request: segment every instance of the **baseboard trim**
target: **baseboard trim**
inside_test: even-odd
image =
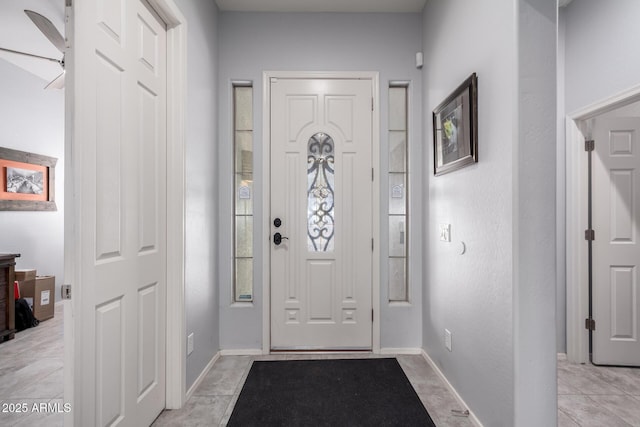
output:
[[[195,391],[200,385],[221,355],[221,352],[217,352],[208,363],[201,373],[189,389],[186,394],[185,403],[189,400]]]
[[[418,348],[381,348],[380,350],[380,354],[389,355],[418,355],[422,354],[422,349]]]
[[[262,355],[263,353],[262,349],[227,349],[223,350],[220,350],[220,355],[223,356],[251,356]]]
[[[482,423],[478,419],[474,413],[469,408],[462,398],[451,384],[446,377],[425,351],[422,348],[420,353],[429,364],[436,373],[445,384],[450,391],[461,406],[469,411],[469,419],[475,427],[483,427]]]

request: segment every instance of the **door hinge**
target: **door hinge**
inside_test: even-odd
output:
[[[585,143],[585,151],[590,152],[595,150],[595,141],[593,140],[586,140]]]
[[[596,323],[594,319],[592,318],[588,318],[586,319],[585,320],[585,327],[587,330],[594,331],[596,330]]]
[[[589,230],[585,230],[585,240],[590,241],[596,240],[595,239],[595,231],[592,229],[587,229]]]
[[[71,298],[71,285],[62,285],[61,288],[61,299],[64,300],[70,300]]]
[[[373,323],[374,320],[374,311],[372,308],[371,313],[371,319]]]
[[[374,240],[372,237],[371,242],[371,247],[373,253],[374,250]]]
[[[371,98],[371,111],[374,111],[374,98]]]
[[[374,168],[372,168],[371,171],[372,172],[371,175],[372,183],[374,180]]]

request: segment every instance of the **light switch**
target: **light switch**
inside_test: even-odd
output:
[[[451,224],[440,224],[440,239],[441,241],[450,242],[451,240]]]

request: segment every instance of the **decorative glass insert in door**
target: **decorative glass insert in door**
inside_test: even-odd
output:
[[[313,135],[308,142],[307,176],[308,184],[308,205],[307,240],[309,252],[330,252],[334,250],[334,220],[335,216],[334,195],[335,174],[334,167],[334,141],[328,134],[320,132]]]

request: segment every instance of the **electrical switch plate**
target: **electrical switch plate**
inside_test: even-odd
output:
[[[451,352],[452,350],[452,336],[450,331],[446,329],[445,328],[444,340],[446,349]]]
[[[187,355],[190,355],[194,350],[194,334],[193,332],[187,336]]]
[[[440,224],[440,240],[443,241],[447,242],[451,242],[451,224],[446,224],[442,223],[444,224]]]

